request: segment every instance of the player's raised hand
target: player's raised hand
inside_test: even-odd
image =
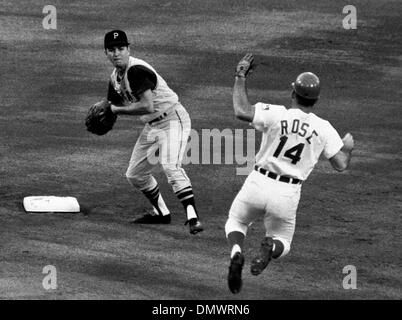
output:
[[[254,63],[253,65],[254,58],[253,54],[249,53],[247,53],[239,62],[236,68],[236,71],[235,76],[241,77],[245,78],[251,72],[252,72],[255,67]]]
[[[346,133],[342,140],[344,144],[344,149],[348,151],[352,151],[354,147],[354,141],[353,137],[350,133]]]

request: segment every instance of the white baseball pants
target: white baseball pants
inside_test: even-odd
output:
[[[284,244],[285,250],[282,256],[289,252],[295,228],[296,217],[296,213],[300,198],[301,192],[301,185],[290,184],[274,180],[258,172],[253,170],[249,175],[233,202],[229,212],[229,219],[233,219],[244,226],[243,230],[247,231],[247,227],[259,217],[263,217],[263,219],[266,231],[266,235],[279,240]],[[230,229],[225,231],[229,233]]]
[[[163,119],[153,124],[146,124],[135,145],[132,154],[126,174],[127,179],[132,185],[140,190],[149,190],[155,187],[157,183],[151,173],[155,166],[159,164],[161,165],[175,193],[191,185],[190,180],[181,166],[182,161],[191,129],[191,120],[183,105],[179,105]]]

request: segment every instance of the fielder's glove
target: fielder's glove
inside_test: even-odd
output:
[[[255,64],[253,64],[254,58],[252,54],[250,53],[248,53],[240,60],[236,68],[235,76],[242,77],[246,78],[248,74],[254,70],[255,68]]]
[[[113,127],[117,119],[117,115],[112,112],[111,107],[111,103],[106,100],[102,100],[89,108],[88,113],[85,119],[85,124],[89,132],[99,135],[103,135],[110,131]]]

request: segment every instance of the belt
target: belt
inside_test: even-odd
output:
[[[167,116],[167,112],[164,112],[163,114],[156,118],[148,122],[148,124],[156,123],[157,122],[163,119]]]
[[[282,182],[293,184],[302,184],[303,181],[299,179],[295,178],[288,177],[284,176],[281,176],[277,174],[266,170],[256,165],[254,168],[255,170],[264,175],[272,179],[281,181]]]

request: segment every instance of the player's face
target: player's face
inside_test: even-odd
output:
[[[106,54],[110,62],[117,68],[124,68],[127,66],[130,54],[130,50],[128,46],[113,46],[115,47],[107,48],[106,50]]]

